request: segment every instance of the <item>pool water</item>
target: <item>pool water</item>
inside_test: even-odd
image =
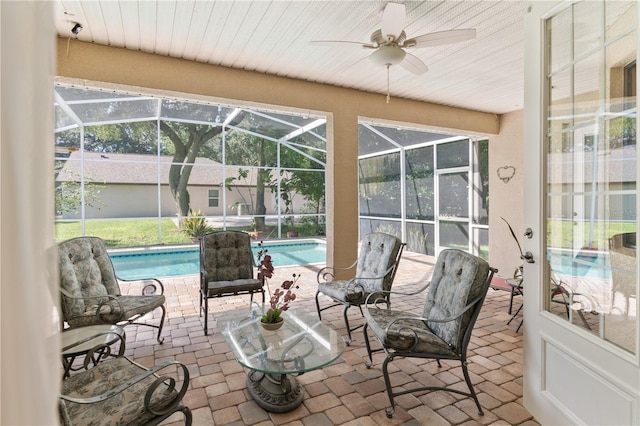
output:
[[[553,271],[560,274],[579,277],[587,277],[607,279],[611,276],[607,253],[594,251],[579,251],[577,254],[571,251],[553,250],[549,250],[548,255],[549,262]]]
[[[164,277],[199,274],[199,250],[196,246],[187,248],[157,249],[114,251],[109,253],[118,277],[129,280],[153,277]],[[264,247],[267,249],[275,267],[313,264],[326,262],[326,246],[324,242],[316,241],[300,241],[298,242],[285,242],[264,243]],[[259,249],[256,245],[251,248],[257,261],[257,254]]]

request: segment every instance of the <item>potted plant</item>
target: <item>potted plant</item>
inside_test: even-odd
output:
[[[273,278],[274,268],[271,256],[267,254],[267,250],[263,249],[261,242],[259,245],[260,249],[258,253],[258,279],[263,280],[269,293],[269,306],[266,312],[264,312],[261,318],[261,325],[268,330],[275,330],[281,327],[284,322],[282,316],[282,312],[288,310],[290,305],[296,298],[295,290],[299,288],[297,284],[300,275],[294,274],[291,280],[286,280],[272,293],[269,286],[269,279]]]

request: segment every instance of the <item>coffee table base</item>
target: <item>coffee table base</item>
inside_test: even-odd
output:
[[[255,371],[252,371],[247,374],[246,384],[249,392],[259,406],[270,412],[286,412],[291,411],[300,406],[304,398],[304,390],[294,377],[286,374],[280,375],[267,374]]]

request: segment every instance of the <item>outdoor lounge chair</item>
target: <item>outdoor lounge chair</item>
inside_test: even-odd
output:
[[[73,375],[62,382],[59,409],[60,424],[66,426],[90,424],[94,426],[111,425],[157,425],[175,413],[181,411],[185,418],[185,425],[189,426],[192,422],[192,415],[190,409],[180,403],[189,386],[189,371],[186,366],[175,361],[168,361],[148,369],[119,354],[113,358],[100,362],[89,369],[95,354],[110,350],[108,345],[98,345],[87,353],[84,363],[85,370]],[[121,335],[120,347],[124,347],[124,339]]]
[[[346,268],[324,267],[317,273],[318,289],[315,297],[318,316],[322,320],[321,311],[337,306],[344,306],[343,314],[348,335],[347,346],[352,340],[352,332],[364,324],[351,328],[348,319],[348,309],[353,306],[357,306],[362,314],[362,306],[369,296],[373,294],[388,298],[388,293],[381,292],[391,290],[392,285],[405,244],[395,236],[383,233],[371,233],[364,236],[361,241],[359,256],[353,264]],[[352,271],[354,277],[348,280],[339,280],[333,281],[336,271]],[[322,294],[332,299],[334,303],[323,308],[320,307],[319,296]]]
[[[428,284],[416,292],[403,294],[414,299],[418,293],[425,291],[426,297],[422,315],[410,312],[391,310],[389,300],[380,297],[376,300],[381,305],[367,305],[365,313],[366,322],[363,331],[369,359],[366,364],[369,369],[372,364],[372,353],[382,351],[386,354],[382,370],[391,407],[386,410],[387,417],[391,417],[395,411],[395,397],[409,393],[436,390],[442,390],[470,397],[475,401],[479,414],[484,415],[468,373],[466,353],[474,325],[482,306],[495,270],[482,259],[457,249],[448,249],[442,251],[438,257],[431,280]],[[461,362],[462,370],[469,392],[454,387],[440,386],[419,386],[393,391],[387,365],[397,357],[436,359],[439,368],[441,359],[456,360]],[[372,350],[368,335],[369,328],[382,345],[380,349]],[[390,292],[397,295],[404,293]]]
[[[200,315],[204,311],[204,333],[208,335],[208,299],[218,297],[243,294],[250,294],[252,302],[254,293],[262,292],[262,302],[265,302],[264,282],[253,277],[256,266],[251,246],[250,234],[237,231],[221,231],[211,233],[202,237],[200,243]]]
[[[164,290],[162,282],[154,278],[135,280],[124,280],[117,277],[103,240],[96,237],[77,237],[58,244],[61,300],[63,319],[70,327],[76,327],[100,324],[117,324],[121,325],[138,324],[158,329],[157,342],[162,343],[161,335],[166,313]],[[122,295],[119,282],[140,282],[142,286],[141,295]],[[162,311],[159,325],[136,321],[159,307]]]

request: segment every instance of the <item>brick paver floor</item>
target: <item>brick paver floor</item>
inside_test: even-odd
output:
[[[198,276],[163,279],[167,301],[167,318],[163,332],[164,344],[157,344],[151,328],[132,326],[126,328],[127,338],[126,355],[147,367],[164,360],[177,360],[188,366],[191,375],[190,388],[183,400],[193,411],[194,425],[450,425],[538,425],[523,405],[522,396],[523,349],[521,333],[516,333],[519,318],[507,326],[509,292],[490,289],[473,333],[468,353],[470,373],[485,414],[479,417],[474,403],[471,399],[441,391],[405,395],[396,399],[396,412],[391,420],[384,415],[389,404],[381,372],[382,354],[375,355],[371,370],[365,367],[366,350],[361,329],[355,331],[353,341],[339,360],[323,369],[306,373],[298,377],[306,390],[303,405],[288,413],[268,413],[258,407],[248,394],[244,380],[246,371],[236,361],[216,326],[215,317],[220,311],[246,306],[250,298],[243,296],[210,299],[210,333],[205,337],[202,319],[199,315]],[[397,359],[390,364],[389,370],[394,382],[407,387],[428,383],[442,383],[464,385],[459,362],[443,361],[440,369],[433,360]],[[408,291],[418,289],[429,280],[435,258],[404,252],[395,281],[393,290]],[[277,285],[293,273],[302,274],[296,306],[315,312],[316,273],[319,267],[275,267],[277,271],[271,285]],[[347,337],[340,307],[323,312],[323,321]],[[424,299],[394,297],[392,301],[394,308],[420,312]],[[351,308],[350,323],[355,324],[363,320],[357,309]],[[182,423],[182,415],[175,414],[164,425]],[[139,290],[132,286],[128,291],[133,293]],[[146,321],[158,321],[147,317]]]

